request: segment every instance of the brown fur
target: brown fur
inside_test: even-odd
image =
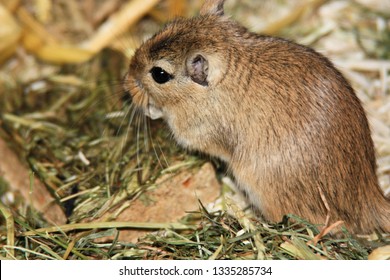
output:
[[[374,148],[366,115],[352,88],[328,59],[311,49],[283,39],[253,34],[223,14],[223,0],[207,0],[199,16],[191,19],[178,19],[168,24],[164,29],[142,45],[136,52],[131,62],[125,83],[136,105],[153,118],[162,117],[168,124],[177,142],[185,147],[207,153],[226,161],[238,184],[248,195],[252,202],[269,221],[280,221],[284,214],[291,213],[307,218],[314,223],[323,224],[328,214],[321,196],[321,190],[329,206],[331,221],[342,220],[351,231],[357,233],[367,233],[376,230],[390,233],[390,204],[381,191],[378,184]],[[172,75],[172,79],[162,84],[156,83],[149,72],[156,65]]]

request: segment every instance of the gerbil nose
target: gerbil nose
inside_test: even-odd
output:
[[[130,91],[128,87],[128,74],[127,72],[122,81],[123,93],[123,94],[122,98],[124,102],[128,103],[132,103],[132,96]]]

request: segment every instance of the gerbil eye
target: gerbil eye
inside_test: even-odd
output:
[[[153,78],[157,83],[162,84],[166,83],[167,82],[173,78],[173,76],[165,71],[165,70],[159,67],[153,67],[150,71],[151,74]]]

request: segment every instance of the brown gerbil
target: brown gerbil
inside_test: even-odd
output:
[[[376,164],[373,144],[367,119],[361,104],[350,85],[328,59],[311,49],[286,40],[252,33],[224,15],[223,0],[207,0],[203,6],[199,16],[189,19],[177,19],[170,23],[161,31],[143,44],[135,53],[124,82],[126,88],[131,94],[133,103],[152,119],[163,118],[168,124],[174,137],[180,145],[218,157],[226,162],[240,188],[247,193],[252,204],[270,221],[280,221],[284,214],[291,213],[304,217],[314,223],[323,224],[329,213],[332,221],[343,220],[351,232],[366,233],[376,230],[390,233],[390,204],[380,189],[376,175]],[[325,208],[325,201],[329,204],[330,212]]]

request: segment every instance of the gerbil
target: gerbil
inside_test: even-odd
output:
[[[226,162],[238,185],[248,196],[252,204],[259,209],[267,220],[277,222],[287,213],[299,215],[317,224],[324,224],[329,213],[331,222],[342,220],[352,233],[369,233],[373,231],[390,232],[390,202],[385,197],[378,184],[374,148],[367,119],[361,104],[350,85],[328,59],[311,49],[284,39],[254,34],[224,15],[224,0],[206,0],[198,16],[190,19],[177,19],[170,23],[161,31],[141,45],[132,59],[123,84],[130,93],[134,104],[152,119],[163,118],[169,126],[176,141],[184,147],[200,151],[219,158]],[[330,212],[325,208],[325,201],[329,206]]]

